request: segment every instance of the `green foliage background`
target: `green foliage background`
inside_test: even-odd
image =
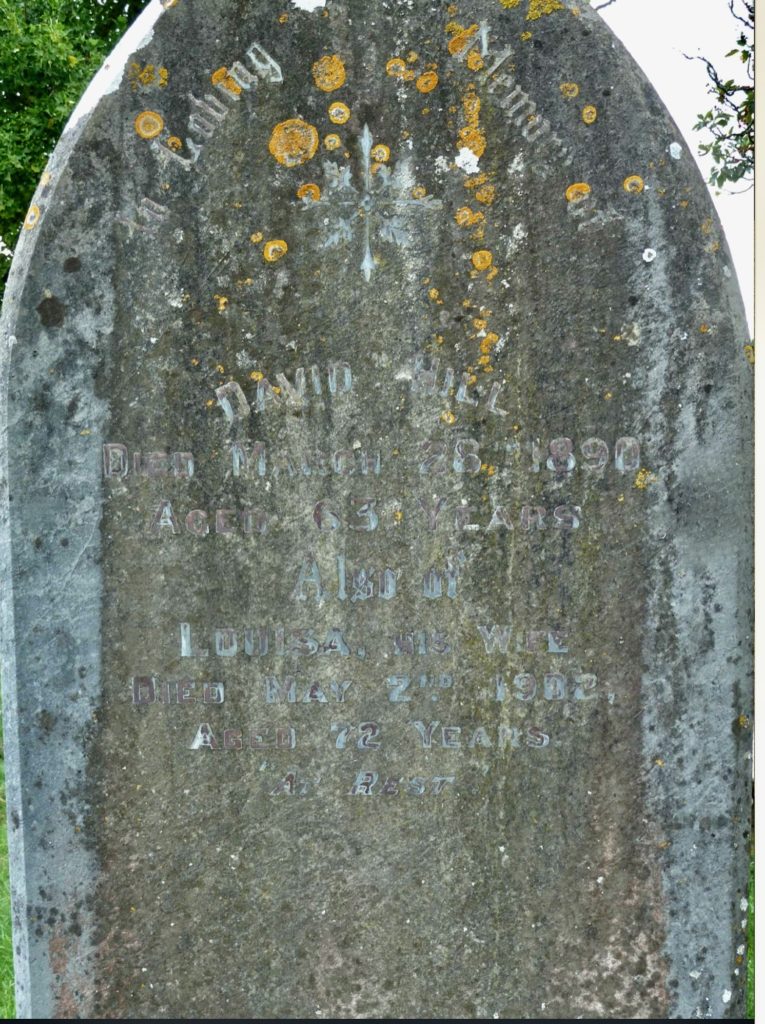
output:
[[[144,0],[0,0],[0,236],[8,248],[13,249],[31,197],[67,119],[89,81],[127,26],[146,4]],[[9,260],[0,260],[3,272],[7,272]]]

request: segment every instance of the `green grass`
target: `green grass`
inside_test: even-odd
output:
[[[0,756],[0,1019],[15,1019],[13,960],[9,880],[7,830],[5,825],[6,813],[4,763]]]

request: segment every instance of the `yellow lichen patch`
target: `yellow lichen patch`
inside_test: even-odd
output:
[[[319,140],[318,132],[314,126],[297,117],[277,124],[273,130],[269,144],[269,153],[282,165],[288,167],[295,167],[307,162],[313,158],[318,148]]]
[[[172,136],[167,139],[167,146],[171,149],[175,151],[181,150],[183,145],[182,140],[176,136]]]
[[[591,192],[589,184],[582,182],[574,183],[567,188],[565,194],[568,202],[578,202],[586,198]]]
[[[265,243],[263,255],[265,261],[271,263],[277,262],[287,254],[289,248],[285,240],[271,240]]]
[[[422,186],[417,186],[413,188],[411,194],[414,199],[421,199],[425,198],[427,194],[427,190]]]
[[[578,84],[571,82],[563,82],[560,86],[560,91],[564,98],[571,99],[578,97],[580,91]]]
[[[164,127],[164,120],[159,113],[152,111],[143,111],[137,115],[134,121],[135,132],[142,138],[147,139],[152,139],[158,136],[162,131]]]
[[[511,9],[518,6],[521,2],[521,0],[499,0],[500,4],[507,9]]]
[[[466,124],[459,132],[459,146],[467,147],[478,157],[482,156],[486,149],[486,138],[480,127],[481,100],[475,91],[475,87],[471,84],[463,98],[463,108]]]
[[[374,160],[380,163],[386,163],[390,160],[391,152],[390,147],[382,143],[378,143],[371,149],[371,155]]]
[[[404,512],[400,509],[396,509],[393,516],[395,522],[400,523],[404,517]]]
[[[23,225],[26,230],[30,230],[37,226],[40,219],[41,213],[39,206],[32,204],[29,208]]]
[[[479,187],[488,181],[488,176],[484,173],[477,176],[465,179],[463,183],[465,188],[470,189],[474,189]]]
[[[285,24],[287,23],[289,19],[289,15],[287,13],[283,13],[278,17],[278,22],[281,24]]]
[[[741,714],[738,719],[738,724],[740,728],[744,729],[748,729],[751,725],[751,721],[749,717],[745,714]]]
[[[340,137],[337,134],[331,133],[324,137],[324,147],[329,151],[337,150],[342,144]]]
[[[216,372],[220,374],[221,374],[225,373],[225,366],[219,363],[216,367]]]
[[[350,119],[351,113],[350,109],[345,103],[338,101],[331,104],[328,110],[328,114],[330,121],[335,124],[344,124]]]
[[[459,226],[464,227],[472,226],[478,223],[484,219],[484,214],[478,211],[474,212],[468,207],[461,207],[455,214],[455,221]]]
[[[213,297],[217,304],[218,312],[223,313],[228,305],[229,301],[229,298],[223,295],[215,294]],[[218,372],[223,372],[223,370],[219,368]]]
[[[429,290],[428,295],[431,300],[437,304],[443,304],[443,299],[441,298],[439,288],[434,287]]]
[[[258,244],[263,241],[264,236],[262,232],[257,232],[250,235],[250,241],[254,244]]]
[[[482,70],[484,67],[484,62],[478,50],[472,49],[468,55],[466,61],[469,70],[476,72]]]
[[[472,263],[476,270],[483,271],[492,266],[493,260],[493,256],[491,252],[487,250],[479,250],[474,252],[471,259]]]
[[[466,28],[454,22],[450,22],[446,27],[446,31],[452,36],[447,45],[450,54],[454,56],[461,54],[471,43],[472,37],[477,33],[479,28],[478,24],[474,24],[470,27]]]
[[[705,334],[709,333],[711,329],[707,323],[702,323],[699,328],[700,333]]]
[[[623,181],[623,187],[626,192],[633,194],[639,194],[643,192],[645,186],[642,178],[638,175],[630,175]]]
[[[326,55],[312,65],[312,70],[315,86],[322,91],[329,93],[342,87],[346,81],[346,69],[343,61],[338,55]]]
[[[437,87],[439,80],[438,74],[434,71],[427,71],[419,76],[416,81],[416,87],[418,91],[424,94],[430,93]]]
[[[702,234],[707,235],[711,234],[713,229],[713,223],[712,218],[708,218],[701,224],[701,230]]]
[[[453,425],[456,421],[456,417],[451,410],[447,410],[442,413],[440,418],[444,422],[449,425]]]
[[[314,201],[320,200],[321,196],[321,189],[316,183],[307,183],[300,186],[297,190],[297,197],[300,199],[308,199]]]
[[[256,381],[263,380],[264,374],[260,371],[252,371],[249,376],[251,380]]]
[[[435,337],[435,341],[437,345],[443,345],[445,341],[443,335],[438,335]]]
[[[648,486],[656,481],[656,476],[647,469],[643,468],[637,474],[633,485],[635,489],[645,490]]]
[[[407,68],[406,61],[402,58],[397,57],[389,59],[386,65],[386,71],[389,76],[403,78],[406,74],[408,69]]]
[[[589,125],[594,124],[597,119],[598,114],[597,109],[594,105],[586,105],[582,111],[582,119],[585,124]]]
[[[746,344],[744,347],[744,353],[747,360],[750,365],[754,365],[755,361],[755,350],[754,345],[750,344]]]
[[[521,41],[527,41],[531,40],[532,36],[532,32],[528,31],[524,31],[520,36]]]
[[[243,89],[229,73],[225,66],[216,70],[211,77],[211,83],[214,85],[221,85],[234,95],[240,95]]]
[[[250,286],[254,284],[254,278],[249,277],[239,279],[235,282],[238,287],[243,287]]]
[[[489,332],[482,340],[480,344],[480,349],[482,357],[486,357],[488,359],[492,350],[497,344],[499,341],[499,335],[493,332]]]
[[[485,205],[490,205],[494,202],[496,194],[495,186],[491,185],[485,185],[476,191],[475,196],[477,201]]]
[[[565,9],[561,0],[529,0],[529,7],[527,15],[527,20],[536,20],[544,16],[554,13],[555,11]]]

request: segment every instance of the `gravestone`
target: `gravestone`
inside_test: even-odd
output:
[[[4,308],[3,679],[18,1011],[33,1017],[722,1017],[742,1014],[750,802],[750,349],[729,252],[693,158],[648,82],[593,10],[561,0],[252,0],[153,0],[84,96],[42,178],[16,256]]]

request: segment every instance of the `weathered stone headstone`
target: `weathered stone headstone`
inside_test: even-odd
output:
[[[3,332],[5,385],[4,698],[19,1006],[25,1015],[141,1017],[735,1017],[742,1009],[750,775],[750,373],[742,308],[722,231],[690,153],[646,80],[592,10],[560,0],[251,0],[180,0],[150,7],[89,91],[52,158],[29,213],[8,289]]]

